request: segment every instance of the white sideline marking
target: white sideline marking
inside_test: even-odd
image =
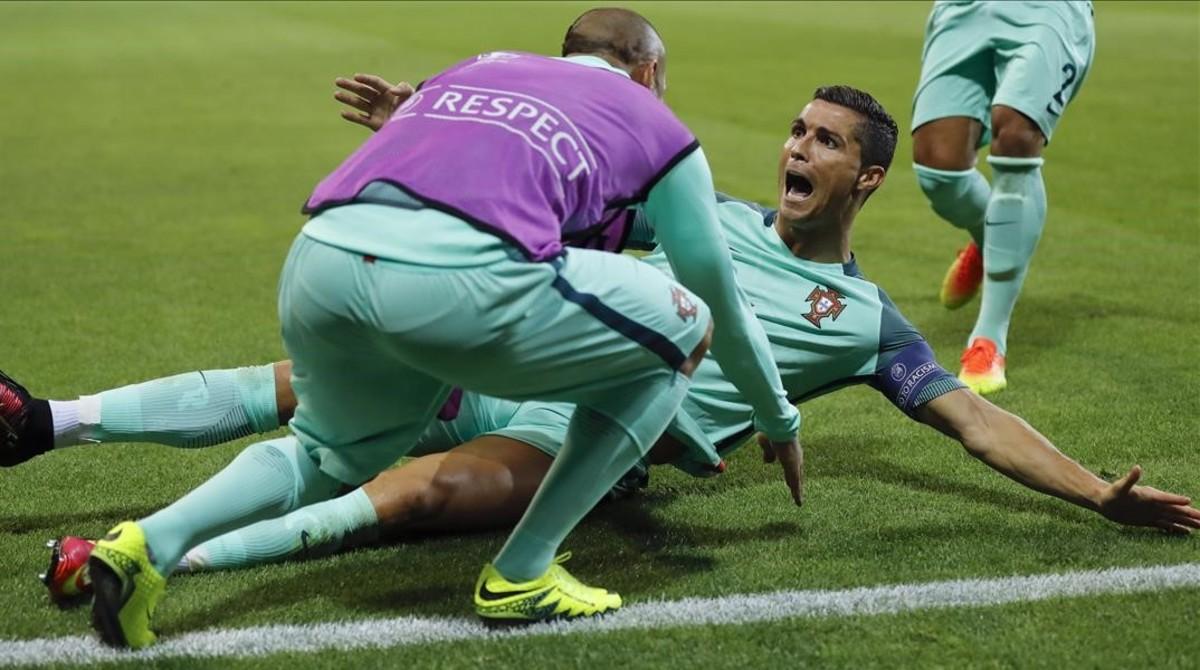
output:
[[[468,618],[404,617],[356,621],[209,630],[167,638],[154,647],[138,652],[118,651],[102,646],[94,637],[86,636],[0,641],[0,666],[64,663],[80,664],[172,658],[254,657],[279,653],[384,648],[462,640],[490,640],[515,637],[599,633],[619,630],[750,623],[785,619],[885,614],[928,609],[987,606],[1068,597],[1132,593],[1200,586],[1200,562],[1175,565],[994,578],[876,586],[834,591],[794,591],[635,603],[606,618],[493,631]]]

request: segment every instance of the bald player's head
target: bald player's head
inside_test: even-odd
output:
[[[635,12],[620,8],[597,8],[586,12],[575,20],[568,29],[562,45],[562,56],[591,55],[600,57],[629,73],[634,80],[652,90],[660,97],[666,92],[666,50],[661,38],[649,21]]]

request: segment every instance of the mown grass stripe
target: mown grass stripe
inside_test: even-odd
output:
[[[470,639],[500,639],[529,636],[600,633],[619,630],[750,623],[795,618],[888,614],[927,609],[987,606],[1061,598],[1154,591],[1200,586],[1200,562],[1176,565],[1098,570],[1052,574],[891,585],[827,591],[791,591],[637,603],[603,619],[493,631],[470,619],[405,617],[358,621],[209,630],[172,637],[145,651],[125,652],[105,648],[89,635],[0,642],[0,666],[70,663],[79,664],[173,658],[252,657],[279,653],[386,648]]]

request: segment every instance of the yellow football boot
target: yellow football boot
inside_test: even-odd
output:
[[[143,530],[131,520],[116,525],[103,539],[98,541],[92,551],[88,566],[94,593],[92,624],[104,643],[112,646],[139,649],[151,645],[157,637],[150,629],[150,622],[157,604],[165,590],[165,579],[151,563]]]
[[[557,557],[546,573],[536,579],[523,582],[509,582],[489,563],[483,568],[475,587],[474,601],[477,615],[489,625],[520,624],[544,621],[574,619],[605,614],[619,609],[623,602],[618,594],[585,585],[569,574],[561,565],[571,557],[569,551]]]

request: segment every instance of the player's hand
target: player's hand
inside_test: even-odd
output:
[[[1200,510],[1190,506],[1191,500],[1186,497],[1158,490],[1151,487],[1135,486],[1142,473],[1141,467],[1135,465],[1128,474],[1110,485],[1100,497],[1099,510],[1106,518],[1125,525],[1158,527],[1169,533],[1186,534],[1195,529],[1200,529]]]
[[[798,506],[803,505],[804,489],[803,451],[798,437],[794,437],[790,442],[773,442],[760,432],[757,436],[758,445],[762,448],[764,463],[770,463],[778,461],[782,467],[786,483],[791,491],[794,502]]]
[[[399,106],[416,92],[413,87],[404,81],[393,85],[380,77],[368,74],[355,74],[352,79],[340,78],[335,79],[335,84],[340,90],[335,92],[335,99],[353,109],[342,109],[341,116],[346,120],[366,127],[377,132],[387,121]]]

